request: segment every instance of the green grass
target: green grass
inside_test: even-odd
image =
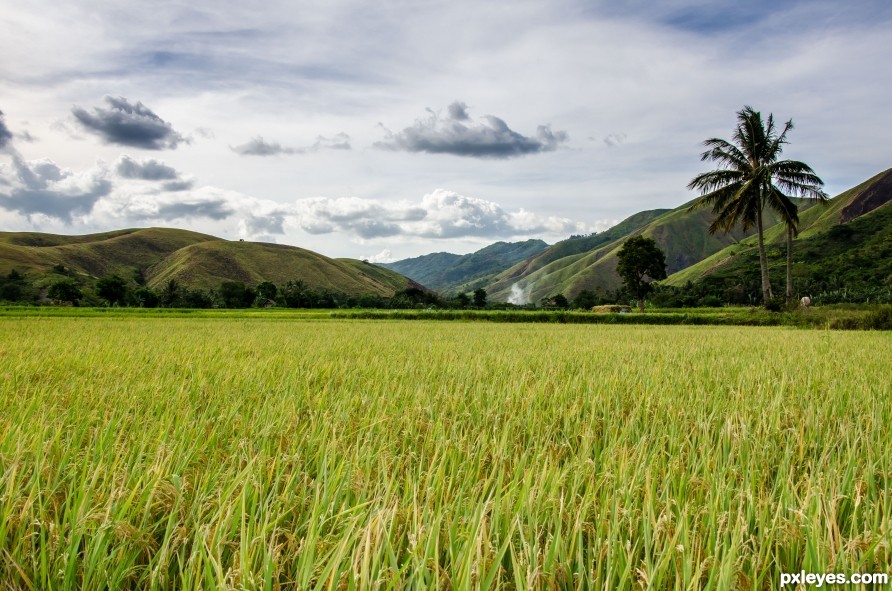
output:
[[[777,589],[780,572],[883,572],[892,560],[892,407],[888,368],[892,343],[889,333],[725,327],[670,327],[292,320],[269,315],[247,318],[150,318],[6,317],[0,327],[0,589],[396,589],[400,588]]]
[[[41,306],[14,306],[0,306],[0,317],[37,317],[58,318],[62,317],[169,318],[229,318],[282,320],[290,319],[387,320],[407,320],[518,323],[659,325],[780,326],[821,329],[869,330],[892,330],[892,306],[841,305],[816,307],[775,314],[758,307],[719,307],[664,309],[651,309],[642,315],[635,310],[629,314],[550,310],[442,310],[428,309],[406,310],[370,309],[293,309],[289,308],[211,309]]]

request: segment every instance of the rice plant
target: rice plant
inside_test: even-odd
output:
[[[19,318],[0,323],[0,589],[777,589],[781,572],[884,572],[892,560],[892,388],[889,376],[892,335],[778,328],[465,323],[264,318]]]

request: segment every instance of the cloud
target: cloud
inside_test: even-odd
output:
[[[19,213],[32,221],[39,215],[70,223],[74,216],[89,214],[99,199],[111,193],[113,185],[107,178],[107,171],[100,167],[78,174],[66,169],[62,169],[49,160],[25,161],[17,154],[13,154],[13,169],[15,177],[12,181],[5,179],[4,185],[12,188],[8,191],[0,192],[0,208]],[[0,170],[0,175],[7,176],[8,168],[4,167]]]
[[[125,178],[155,181],[166,180],[175,180],[179,179],[179,175],[175,169],[159,161],[150,159],[141,162],[132,158],[127,155],[122,155],[118,161],[115,168],[118,175]]]
[[[278,143],[265,141],[261,136],[257,136],[248,142],[239,146],[231,147],[232,151],[244,156],[269,156],[292,153],[292,149],[284,147]]]
[[[614,147],[624,143],[627,137],[625,133],[612,133],[603,138],[603,142],[609,147]]]
[[[469,238],[486,238],[493,239],[520,236],[536,236],[544,234],[564,236],[592,230],[584,224],[556,216],[541,216],[523,209],[510,213],[494,202],[462,195],[440,188],[421,198],[419,202],[387,202],[373,199],[320,197],[298,200],[288,216],[298,226],[311,234],[346,233],[366,240],[399,236],[430,239]]]
[[[389,249],[384,249],[376,255],[365,257],[358,257],[362,260],[367,261],[371,263],[389,263],[395,261],[392,251]]]
[[[268,142],[258,135],[248,142],[239,146],[229,147],[234,152],[243,156],[267,156],[315,153],[323,149],[346,150],[351,150],[350,137],[345,133],[339,133],[331,137],[317,136],[315,143],[305,147],[287,147],[275,142]]]
[[[72,114],[85,130],[98,136],[106,143],[124,145],[151,150],[174,149],[181,143],[189,143],[184,137],[174,130],[171,124],[165,121],[140,102],[132,103],[125,98],[106,96],[105,98],[108,108],[94,107],[92,113],[80,107],[73,107]]]
[[[252,214],[246,217],[239,222],[239,234],[246,237],[254,237],[273,234],[278,234],[280,235],[285,233],[284,226],[286,213],[281,211],[273,211],[265,215],[260,215]]]
[[[250,216],[260,211],[269,210],[270,206],[240,193],[205,186],[195,189],[193,180],[184,178],[174,169],[156,160],[138,161],[123,154],[111,168],[101,161],[95,166],[80,172],[62,168],[49,159],[25,161],[15,151],[12,155],[12,165],[0,164],[0,209],[21,214],[33,225],[53,220],[66,225],[75,223],[91,228],[106,229],[150,222],[175,223],[185,219],[223,220],[239,214]]]
[[[192,189],[196,183],[190,179],[184,179],[176,169],[160,161],[152,159],[140,161],[123,154],[118,160],[115,166],[115,172],[122,178],[140,181],[162,182],[159,190],[163,192],[180,192]]]
[[[463,102],[455,101],[446,108],[450,119],[457,121],[466,121],[470,119],[468,112],[468,106]]]
[[[202,199],[192,199],[183,201],[161,204],[158,208],[155,217],[166,220],[201,217],[216,220],[222,220],[234,214],[235,210],[226,200],[222,199],[200,200]]]
[[[12,141],[13,135],[6,125],[4,120],[4,116],[2,111],[0,111],[0,149],[4,149]]]
[[[462,102],[455,102],[448,106],[446,119],[428,108],[429,117],[417,120],[413,125],[395,134],[385,128],[386,140],[375,143],[375,147],[393,151],[422,152],[480,158],[505,159],[555,150],[569,138],[565,131],[552,131],[548,125],[539,125],[535,137],[525,136],[511,129],[504,120],[491,115],[483,116],[482,121],[474,122],[470,118],[467,105]]]
[[[167,182],[162,184],[162,190],[168,192],[177,192],[186,191],[192,189],[195,185],[194,181],[188,180],[178,180]]]

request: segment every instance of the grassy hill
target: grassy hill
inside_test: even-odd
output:
[[[5,274],[14,269],[27,274],[43,274],[51,271],[54,266],[61,265],[74,274],[86,277],[99,277],[107,274],[116,273],[129,278],[137,271],[143,271],[167,256],[185,247],[200,243],[221,240],[215,237],[190,231],[160,228],[128,229],[96,234],[77,236],[67,236],[29,232],[0,232],[0,273]]]
[[[542,252],[549,246],[543,240],[529,240],[521,242],[497,242],[473,253],[461,255],[442,252],[380,265],[406,276],[432,289],[446,293],[453,292],[469,291],[486,284],[507,267]]]
[[[819,303],[854,301],[887,301],[892,287],[892,171],[886,171],[832,199],[826,206],[815,207],[801,214],[801,235],[794,241],[793,258],[794,287],[797,295],[809,295]],[[709,293],[723,300],[734,300],[733,294],[757,299],[760,290],[758,254],[756,240],[752,238],[721,251],[693,266],[671,276],[664,283],[667,287],[692,289],[700,293]],[[778,228],[766,233],[766,251],[772,285],[776,294],[781,293],[785,284],[786,252],[784,232]]]
[[[391,271],[387,281],[380,281],[381,273],[371,268],[372,274],[356,266],[297,247],[266,243],[221,241],[199,243],[180,249],[148,270],[147,277],[149,287],[156,288],[162,286],[172,279],[185,286],[205,289],[219,286],[223,281],[240,281],[251,286],[266,280],[279,285],[294,279],[299,279],[316,289],[336,291],[350,295],[371,294],[385,296],[393,295],[397,283],[402,290],[409,286],[409,280]]]
[[[349,295],[367,295],[390,296],[410,285],[410,280],[392,271],[348,259],[332,259],[302,248],[273,244],[223,240],[212,236],[178,229],[149,228],[131,229],[81,236],[65,236],[36,233],[0,232],[0,273],[6,275],[13,269],[26,276],[31,283],[44,284],[58,278],[61,272],[87,285],[103,275],[116,274],[129,281],[138,276],[151,288],[158,289],[174,278],[180,285],[193,289],[217,288],[223,281],[241,281],[250,286],[266,280],[280,285],[290,280],[302,280],[312,289],[335,291]]]
[[[885,224],[889,204],[892,200],[892,169],[881,173],[833,198],[825,205],[812,207],[800,213],[800,233],[794,244],[794,276],[798,268],[801,276],[805,266],[829,262],[836,255],[852,248],[853,259],[859,258],[857,251],[862,248],[870,250],[888,238],[892,224]],[[696,264],[670,276],[664,283],[671,286],[680,287],[690,282],[695,283],[709,276],[734,274],[748,270],[752,260],[757,260],[757,242],[754,236],[735,245],[717,252]],[[766,231],[765,236],[771,267],[785,266],[785,232],[781,226]],[[828,275],[838,275],[844,261],[839,260],[826,268]],[[869,260],[861,267],[866,271],[882,266],[883,260]],[[879,214],[870,220],[865,217],[875,213]]]
[[[688,211],[690,202],[675,209],[646,211],[632,216],[610,230],[586,239],[588,244],[573,245],[574,240],[562,241],[541,255],[518,264],[503,273],[486,289],[493,300],[516,300],[521,293],[521,301],[535,302],[542,298],[562,293],[570,299],[584,290],[607,292],[621,287],[621,281],[616,272],[616,254],[629,237],[640,235],[654,239],[666,254],[669,273],[677,272],[751,235],[752,231],[745,233],[738,229],[727,235],[721,234],[711,235],[707,230],[712,218],[709,210]],[[777,222],[776,217],[768,215],[765,223],[769,227]]]

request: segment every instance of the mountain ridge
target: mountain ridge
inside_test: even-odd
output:
[[[103,276],[114,274],[128,281],[134,280],[156,290],[172,280],[189,289],[212,289],[227,281],[241,281],[250,285],[265,281],[281,284],[298,279],[313,289],[335,291],[350,295],[371,295],[388,297],[408,288],[421,286],[398,273],[353,259],[333,259],[303,248],[276,244],[226,240],[206,234],[171,228],[132,228],[102,233],[74,236],[23,232],[0,232],[0,273],[5,275],[13,271],[28,275],[38,284],[44,286],[65,276],[80,282],[90,283]]]

